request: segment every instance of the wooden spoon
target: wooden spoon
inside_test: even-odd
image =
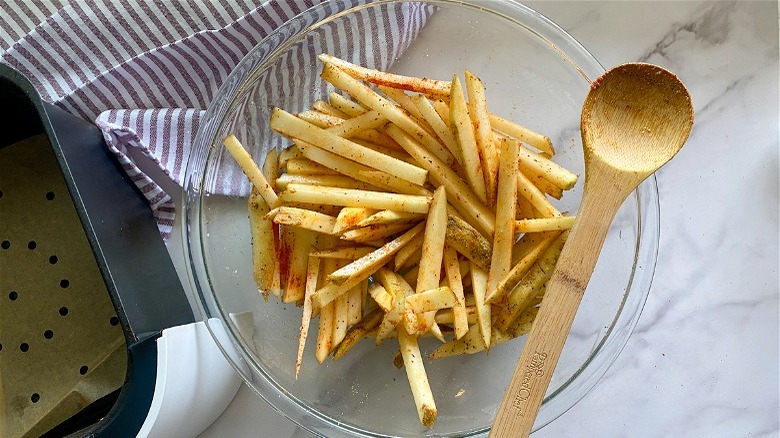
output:
[[[657,66],[640,63],[629,63],[612,69],[593,82],[584,104],[581,117],[581,130],[585,161],[585,181],[583,197],[575,222],[547,288],[545,296],[491,430],[490,437],[525,437],[529,435],[582,297],[592,273],[614,215],[628,195],[645,179],[667,162],[680,150],[688,137],[693,123],[693,109],[688,91],[675,75]]]

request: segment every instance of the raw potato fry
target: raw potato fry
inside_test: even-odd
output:
[[[515,221],[514,230],[515,234],[524,233],[528,233],[552,231],[558,231],[567,230],[572,227],[576,218],[575,216],[559,216],[561,217],[547,218],[524,219]]]
[[[389,155],[394,158],[401,159],[403,162],[406,155],[398,153],[403,151],[398,144],[382,131],[375,129],[367,129],[350,136],[350,140],[360,145],[377,151]],[[329,131],[336,131],[340,126],[335,126],[337,127],[328,128]],[[414,164],[413,162],[409,164]]]
[[[334,115],[310,110],[307,110],[297,114],[297,117],[320,128],[326,129],[335,127],[344,121],[345,119]]]
[[[317,340],[315,350],[315,359],[321,364],[326,359],[333,347],[332,343],[335,315],[335,303],[333,302],[323,307],[315,306],[313,300],[310,298],[313,313],[319,308],[319,318]],[[318,284],[322,282],[324,277],[335,269],[336,265],[336,260],[330,259],[326,259],[321,262]]]
[[[379,85],[384,85],[392,87],[439,96],[449,96],[450,82],[424,78],[411,77],[370,69],[356,65],[327,54],[322,54],[318,56],[321,61],[326,64],[331,64],[343,70],[353,77],[359,79]]]
[[[329,95],[329,99],[332,106],[347,114],[351,117],[355,117],[369,110],[356,102],[335,92],[331,92]]]
[[[517,186],[518,194],[522,196],[529,201],[531,205],[545,217],[554,217],[561,216],[561,214],[550,202],[546,197],[522,172],[517,172]]]
[[[511,339],[520,336],[529,332],[537,314],[539,309],[536,307],[530,307],[517,318],[507,329],[505,333]]]
[[[412,102],[424,120],[430,126],[461,166],[464,165],[459,147],[449,124],[442,119],[426,96],[422,95],[416,95],[411,97]]]
[[[490,125],[495,129],[511,136],[526,143],[543,152],[554,156],[555,152],[549,137],[541,135],[522,126],[494,114],[489,114]]]
[[[308,110],[298,114],[297,117],[329,132],[344,138],[348,138],[357,143],[363,145],[362,141],[374,142],[375,143],[391,149],[397,149],[397,145],[389,137],[373,128],[382,126],[389,121],[374,111],[368,113],[364,113],[349,119],[345,119],[337,116],[319,112]]]
[[[518,141],[509,139],[516,144],[518,149],[520,162],[523,167],[532,169],[537,173],[543,175],[545,179],[549,181],[564,190],[571,189],[576,184],[578,177],[573,173],[567,170],[558,164],[545,157],[540,154],[531,151],[524,147]]]
[[[373,214],[376,210],[368,208],[358,207],[343,207],[337,217],[334,225],[332,229],[332,234],[340,234],[345,231],[357,227],[359,222],[363,219]]]
[[[277,212],[273,217],[273,223],[287,225],[327,234],[331,234],[336,222],[336,218],[320,213],[304,209],[282,206],[276,208]]]
[[[450,109],[448,103],[441,99],[435,99],[432,104],[435,110],[444,123],[451,129]]]
[[[370,242],[392,236],[409,229],[412,225],[410,224],[396,224],[384,225],[380,224],[351,230],[345,232],[341,235],[341,239],[356,242]]]
[[[386,188],[390,190],[394,190],[401,194],[429,197],[431,196],[431,192],[422,187],[408,183],[386,172],[371,170],[362,170],[358,172],[358,177],[375,185]]]
[[[472,289],[477,310],[478,325],[485,348],[489,350],[491,338],[491,317],[492,312],[491,305],[485,301],[487,289],[487,279],[488,273],[476,264],[472,263],[470,272],[471,274]]]
[[[401,212],[390,210],[384,210],[377,212],[362,220],[356,225],[360,227],[372,225],[383,225],[407,223],[412,223],[424,219],[424,215],[406,212]]]
[[[329,186],[334,187],[354,189],[365,190],[377,190],[378,188],[368,184],[343,175],[297,175],[286,173],[278,177],[276,184],[278,190],[286,190],[287,184],[292,183]]]
[[[330,176],[338,175],[338,172],[307,159],[295,158],[287,161],[286,166],[287,173],[293,175],[332,175]]]
[[[274,224],[263,217],[269,210],[267,205],[257,189],[253,186],[248,202],[249,215],[252,244],[253,275],[256,285],[267,302],[269,294],[274,288],[274,277],[278,271],[275,252]],[[278,295],[278,284],[276,290]]]
[[[453,170],[401,130],[394,126],[389,126],[386,131],[411,155],[430,172],[431,179],[436,185],[449,187],[449,200],[455,208],[486,236],[493,236],[495,221],[495,216],[477,197],[471,189]]]
[[[463,286],[461,272],[459,263],[455,249],[446,244],[443,251],[443,261],[447,278],[447,282],[457,301],[456,305],[452,308],[454,329],[456,339],[462,338],[468,330],[468,323]]]
[[[272,148],[267,153],[263,166],[262,171],[264,175],[276,194],[278,189],[277,185],[278,181],[279,166],[278,161],[278,153],[276,149]],[[271,293],[277,297],[281,298],[280,263],[278,259],[274,256],[274,270],[270,287]],[[279,226],[271,226],[271,232],[273,240],[273,245],[266,248],[270,254],[265,256],[275,255],[279,250]]]
[[[486,196],[485,177],[472,123],[468,113],[468,109],[464,94],[457,75],[453,75],[450,108],[450,125],[454,131],[456,140],[463,159],[463,166],[470,186],[477,197],[483,204],[486,203]]]
[[[445,241],[448,221],[447,208],[447,193],[443,185],[436,189],[430,209],[430,213],[426,222],[425,230],[422,248],[422,256],[418,276],[416,290],[418,293],[439,287],[440,278]]]
[[[353,138],[352,140],[361,145],[368,148],[414,165],[417,165],[413,158],[406,153],[393,139],[382,132],[382,135],[387,137],[387,141],[392,142],[392,148],[384,146],[357,138]]]
[[[276,208],[278,202],[278,198],[275,192],[250,155],[233,134],[229,134],[223,141],[223,144],[236,161],[252,183],[258,190],[268,206],[271,208]]]
[[[553,271],[559,255],[568,236],[568,230],[560,235],[544,253],[543,255],[522,280],[508,295],[506,304],[499,313],[496,319],[495,323],[498,328],[505,331],[519,315],[527,309],[536,297],[539,290],[549,279]]]
[[[500,330],[506,332],[510,327],[516,323],[519,316],[524,311],[528,310],[538,303],[538,297],[544,293],[551,274],[543,271],[537,263],[511,294],[506,304],[496,316],[494,326]]]
[[[340,124],[328,129],[328,131],[343,137],[351,137],[361,132],[383,126],[389,121],[379,113],[375,111],[369,111],[360,115],[345,120]]]
[[[359,246],[360,247],[345,247],[334,249],[317,251],[310,253],[311,257],[340,259],[355,260],[366,255],[375,250],[375,248]]]
[[[421,423],[430,428],[438,415],[417,340],[431,335],[444,343],[429,355],[429,359],[486,351],[529,331],[574,218],[558,211],[546,197],[560,198],[578,177],[550,160],[553,150],[548,138],[489,113],[483,81],[466,69],[463,86],[455,74],[452,82],[407,77],[370,70],[324,55],[322,77],[350,97],[333,92],[296,116],[277,108],[271,114],[271,128],[292,141],[292,146],[268,153],[262,173],[234,136],[226,137],[225,144],[254,185],[248,204],[253,246],[253,275],[265,298],[270,291],[283,292],[281,300],[303,305],[295,371],[298,378],[312,318],[319,316],[314,358],[321,364],[331,352],[337,361],[365,338],[373,338],[376,344],[397,338],[399,349],[393,365],[405,368]],[[361,79],[373,80],[384,95],[372,90]],[[521,141],[541,151],[529,150]]]
[[[498,163],[497,145],[494,145],[492,131],[489,119],[484,86],[481,80],[469,71],[465,69],[465,81],[468,97],[468,110],[474,129],[474,134],[478,151],[480,155],[484,173],[487,205],[493,207],[496,203]]]
[[[438,324],[456,324],[456,319],[454,309],[443,309],[437,312],[435,319]],[[469,326],[473,325],[477,323],[476,310],[475,306],[466,306],[465,309],[465,313],[467,325],[466,330],[467,332]]]
[[[415,289],[418,294],[439,287],[447,224],[447,194],[444,186],[439,186],[434,193],[430,211],[426,224],[417,281]],[[435,311],[429,311],[417,318],[418,322],[417,327],[413,327],[413,321],[409,321],[409,329],[415,328],[415,331],[409,330],[410,334],[422,333],[431,330],[437,338],[444,342],[443,336],[435,322]]]
[[[519,170],[525,174],[539,190],[551,196],[556,199],[561,199],[564,190],[549,181],[543,176],[543,175],[532,168],[523,164],[522,160],[519,164]]]
[[[517,285],[526,275],[540,257],[559,235],[556,232],[547,236],[517,262],[513,268],[505,275],[498,282],[494,287],[488,289],[488,295],[485,300],[491,304],[500,301],[507,294],[514,289]]]
[[[289,232],[290,240],[288,240],[289,261],[288,276],[282,297],[283,303],[298,303],[303,301],[305,293],[308,254],[316,239],[316,233],[302,228],[285,227]]]
[[[302,359],[312,315],[312,311],[310,299],[311,294],[315,291],[318,283],[319,275],[320,259],[310,256],[308,262],[305,291],[305,296],[304,300],[301,326],[299,336],[299,341],[295,372],[296,381],[297,380],[302,362]]]
[[[400,324],[397,329],[399,343],[406,371],[421,423],[426,427],[432,427],[435,421],[437,413],[434,400],[423,363],[421,354],[416,337],[407,333],[403,325],[404,324]]]
[[[498,174],[498,194],[496,208],[496,230],[494,236],[492,256],[487,285],[487,290],[489,294],[495,289],[499,282],[510,270],[512,255],[512,249],[515,234],[513,225],[516,211],[517,186],[516,182],[518,171],[517,161],[518,149],[510,140],[502,138],[500,142],[500,168]]]
[[[376,209],[389,209],[417,213],[427,213],[430,201],[430,197],[391,193],[337,188],[290,183],[280,197],[285,202],[301,202],[315,204],[339,205],[349,207],[362,207]]]
[[[448,215],[447,221],[446,242],[467,258],[487,271],[490,267],[493,249],[492,244],[467,222],[452,215]]]
[[[409,285],[403,278],[385,268],[382,268],[377,271],[376,277],[393,297],[393,308],[385,316],[378,329],[375,342],[378,346],[383,340],[392,336],[398,326],[403,326],[404,316],[407,312],[405,308],[405,298],[413,294],[413,291]]]
[[[335,217],[341,209],[341,208],[337,206],[306,203],[287,202],[283,204],[288,207],[297,208],[308,210],[323,214],[330,216]],[[272,218],[278,211],[276,208],[267,215]]]
[[[405,305],[414,313],[419,314],[455,307],[458,303],[457,297],[449,287],[444,286],[414,294],[407,297]]]
[[[357,144],[309,123],[283,110],[276,108],[272,111],[271,122],[271,128],[283,135],[293,138],[297,138],[313,145],[364,165],[378,169],[393,169],[396,175],[415,184],[421,185],[425,183],[428,174],[425,170],[402,161],[382,154]]]
[[[318,363],[323,363],[329,354],[332,348],[333,335],[335,315],[335,302],[332,302],[320,310],[315,357]]]
[[[425,195],[429,193],[426,189],[408,182],[390,174],[380,171],[373,171],[368,167],[344,158],[297,139],[293,140],[302,151],[306,157],[314,161],[343,174],[348,175],[358,180],[381,188],[384,190],[395,191],[402,194]]]

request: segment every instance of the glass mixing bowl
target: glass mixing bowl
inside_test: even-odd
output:
[[[240,62],[216,95],[203,120],[187,167],[184,239],[192,283],[199,296],[200,312],[221,348],[251,388],[279,412],[311,432],[325,436],[480,436],[488,431],[524,343],[523,337],[491,349],[490,353],[425,362],[438,410],[436,426],[428,431],[420,425],[406,375],[391,364],[398,347],[389,341],[378,347],[366,340],[340,360],[317,364],[313,356],[315,335],[310,335],[300,377],[295,380],[295,364],[301,309],[274,299],[265,303],[252,280],[251,247],[246,198],[249,187],[237,165],[221,145],[221,138],[235,132],[259,163],[271,147],[282,147],[283,141],[269,129],[269,114],[274,105],[297,113],[328,92],[319,78],[321,66],[312,56],[325,51],[353,62],[404,74],[446,79],[468,67],[485,82],[490,110],[550,136],[557,149],[556,160],[582,177],[576,188],[566,193],[558,208],[575,213],[580,200],[583,176],[583,156],[579,130],[580,111],[590,83],[604,71],[597,61],[571,36],[538,13],[511,0],[490,2],[433,0],[421,2],[323,2],[282,25],[261,42]],[[615,218],[535,424],[537,430],[566,411],[596,384],[626,343],[645,303],[655,266],[658,238],[658,198],[655,178],[650,178],[626,201]],[[437,345],[434,339],[422,339],[421,348],[429,353]]]

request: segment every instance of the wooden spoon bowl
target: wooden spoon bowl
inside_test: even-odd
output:
[[[544,298],[492,427],[490,437],[525,437],[529,435],[544,396],[613,218],[626,197],[645,179],[673,157],[688,139],[693,122],[693,109],[688,91],[675,75],[660,67],[642,63],[630,63],[613,68],[593,82],[582,109],[581,130],[585,161],[585,180],[583,198],[573,227],[550,280]]]

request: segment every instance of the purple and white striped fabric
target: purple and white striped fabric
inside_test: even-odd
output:
[[[316,0],[271,0],[258,5],[252,0],[209,1],[183,0],[160,2],[128,0],[7,0],[0,7],[0,61],[10,64],[28,77],[44,99],[86,120],[94,121],[103,132],[107,144],[132,180],[148,200],[164,239],[170,235],[175,212],[171,197],[137,167],[131,155],[138,153],[150,157],[175,183],[182,184],[189,150],[205,110],[230,71],[260,40],[289,19],[320,2]],[[374,64],[385,69],[409,45],[430,14],[428,9],[407,4],[401,9],[371,8],[369,13],[357,14],[355,27],[373,29],[380,23],[387,43],[379,47],[366,46],[363,35],[348,28],[333,27],[323,39],[325,45],[349,45],[359,49],[358,59],[381,59]],[[298,71],[302,65],[313,65],[316,52],[307,52],[290,60],[290,72]]]

